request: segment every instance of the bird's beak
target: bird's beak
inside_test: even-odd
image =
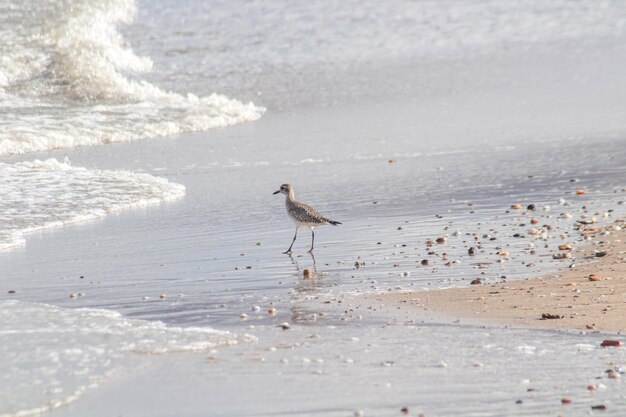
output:
[[[273,193],[275,195],[281,192],[279,191],[281,190],[278,190]]]

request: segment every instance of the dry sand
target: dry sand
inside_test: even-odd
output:
[[[591,243],[572,250],[572,258],[576,258],[574,267],[569,269],[572,259],[563,260],[565,269],[560,273],[521,281],[484,285],[470,285],[470,287],[376,296],[376,301],[406,309],[417,309],[431,320],[444,318],[469,322],[531,328],[576,329],[587,331],[616,332],[626,332],[626,230],[622,221],[606,231],[597,229],[588,229],[587,233],[591,239]],[[601,257],[596,256],[596,250],[608,253]],[[542,319],[543,314],[561,318]],[[596,282],[589,279],[592,274],[599,278]]]

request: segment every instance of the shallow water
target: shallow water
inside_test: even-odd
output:
[[[348,321],[340,308],[318,315],[326,300],[361,293],[465,285],[478,276],[490,282],[551,273],[576,261],[551,259],[560,242],[580,243],[574,221],[595,218],[601,225],[623,217],[626,170],[624,107],[626,101],[620,68],[625,59],[621,2],[591,8],[593,3],[547,5],[542,2],[515,3],[514,9],[502,10],[503,3],[393,3],[390,7],[334,5],[330,20],[319,20],[324,1],[267,10],[258,4],[215,3],[209,12],[203,3],[190,1],[176,7],[158,2],[140,3],[136,22],[106,36],[105,49],[149,57],[155,64],[151,73],[141,74],[140,85],[175,95],[186,110],[142,96],[111,103],[110,98],[80,99],[77,108],[62,110],[58,129],[73,125],[72,113],[92,118],[94,106],[112,106],[87,126],[102,133],[105,146],[79,147],[3,157],[1,168],[15,185],[3,188],[5,213],[27,205],[34,210],[22,225],[6,214],[1,229],[22,246],[0,252],[1,292],[14,291],[8,298],[37,304],[16,304],[27,317],[31,308],[45,310],[52,320],[71,316],[82,307],[104,309],[122,323],[136,321],[149,328],[161,320],[165,334],[192,326],[253,334],[260,342],[209,353],[225,358],[217,367],[203,366],[206,355],[144,358],[130,354],[114,364],[98,367],[101,356],[93,356],[84,378],[64,374],[54,379],[63,391],[13,391],[23,410],[39,408],[48,392],[63,395],[111,373],[109,381],[56,413],[81,415],[82,410],[125,390],[154,396],[154,407],[133,409],[136,416],[185,410],[187,416],[215,409],[215,415],[350,415],[362,407],[370,415],[397,415],[400,406],[416,407],[430,415],[529,415],[560,410],[560,395],[585,398],[571,408],[583,413],[596,398],[618,414],[624,402],[616,380],[591,398],[584,389],[612,360],[616,367],[623,359],[622,352],[597,348],[601,336],[425,324],[385,326],[387,311]],[[215,92],[256,103],[247,107],[231,100],[210,116],[233,115],[232,122],[263,117],[257,121],[199,133],[126,143],[108,143],[141,137],[145,132],[144,106],[174,123],[174,131],[148,132],[147,136],[210,128],[213,124],[183,128],[197,109],[188,91],[204,98]],[[283,182],[293,182],[298,197],[344,225],[317,229],[315,257],[308,256],[309,231],[301,230],[292,258],[282,254],[294,234],[281,196],[271,195]],[[16,113],[0,133],[11,135],[28,123],[37,139],[49,130]],[[0,87],[46,113],[30,79],[20,89]],[[271,353],[263,364],[254,359],[278,344],[301,344],[288,354]],[[269,374],[278,379],[272,402],[257,389]],[[164,375],[178,379],[185,390],[162,396]],[[26,338],[26,344],[4,342],[6,356],[44,342]],[[531,237],[531,216],[554,229]],[[18,142],[24,151],[54,148],[26,138]],[[78,342],[58,338],[51,344],[56,350],[73,349]],[[86,215],[99,220],[36,231],[31,229],[81,220]],[[375,381],[382,368],[394,388],[383,396],[384,385]],[[324,363],[322,375],[312,383],[309,363]],[[25,323],[10,319],[6,332],[24,332]],[[121,407],[139,407],[138,396],[126,394]],[[224,401],[226,393],[244,392],[246,402]],[[111,2],[117,8],[128,19],[133,3]],[[302,269],[314,266],[315,280],[303,280]],[[555,390],[552,385],[564,375],[578,375]],[[45,100],[67,101],[63,88]],[[524,378],[542,388],[527,395]],[[120,336],[121,343],[131,343],[137,335],[131,331]],[[426,241],[446,236],[447,243],[428,247]],[[319,334],[323,343],[302,342],[311,333]],[[274,327],[285,320],[293,325],[287,333]],[[123,71],[123,84],[137,81],[136,76]],[[104,340],[103,349],[118,352],[117,344]],[[172,199],[165,204],[112,211]],[[279,310],[275,318],[265,315],[269,305]],[[58,369],[66,369],[73,361],[63,357]],[[135,378],[131,369],[146,366],[144,373]],[[477,378],[473,360],[484,363]],[[436,366],[441,359],[450,365],[444,372]],[[477,246],[478,256],[469,257],[468,247]],[[125,136],[108,136],[103,126]],[[510,210],[513,203],[521,203],[524,210]],[[276,30],[276,20],[291,16]],[[7,380],[0,392],[12,392]],[[415,384],[416,374],[429,383]],[[380,367],[389,360],[401,366]],[[449,393],[465,393],[450,401]]]

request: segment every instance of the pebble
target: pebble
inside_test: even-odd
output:
[[[271,316],[275,316],[277,312],[276,308],[272,307],[268,308],[268,314]]]
[[[16,292],[16,290],[10,290],[9,289],[8,294],[15,294]]]
[[[561,399],[561,403],[567,405],[567,404],[571,404],[572,400],[572,399],[568,397],[564,397]]]
[[[607,371],[608,377],[610,379],[620,379],[621,377],[621,375],[616,371],[612,369],[611,369]]]
[[[425,259],[421,261],[421,265],[426,266],[430,265],[429,264],[429,261],[426,259]]]
[[[444,361],[443,360],[439,362],[437,366],[441,368],[447,368],[448,366],[448,364]]]
[[[477,278],[475,279],[470,282],[470,285],[478,285],[482,284],[482,280],[479,278]]]
[[[598,257],[603,257],[607,255],[607,252],[605,251],[597,251],[596,253],[595,251],[595,256]]]
[[[591,384],[587,386],[587,390],[590,391],[595,391],[597,387],[596,386],[595,384]]]
[[[475,256],[476,253],[476,249],[474,247],[470,247],[468,250],[468,255],[471,256]]]
[[[604,278],[600,276],[595,274],[590,274],[588,278],[590,282],[591,281],[602,281],[603,279]]]
[[[623,345],[623,344],[621,341],[617,340],[606,339],[608,340],[604,340],[601,344],[602,347],[622,347]]]
[[[597,410],[604,411],[608,408],[604,405],[595,405],[591,406],[592,411],[593,410]]]
[[[161,300],[163,300],[167,298],[167,295],[165,294],[161,294],[160,297]]]
[[[289,323],[285,322],[283,322],[278,325],[278,327],[279,327],[284,330],[288,330],[290,327]]]
[[[518,203],[511,205],[511,208],[516,210],[520,210],[522,209],[522,205]]]
[[[581,196],[586,194],[586,191],[582,189],[578,189],[580,190],[576,190],[576,195],[577,195]]]
[[[313,276],[314,273],[313,268],[305,268],[303,271],[303,275],[305,278],[309,278]]]
[[[444,237],[438,237],[436,240],[437,243],[440,244],[445,244],[446,242],[446,238]]]
[[[258,312],[262,309],[257,305],[255,305],[251,307],[251,310],[254,312]]]
[[[245,320],[249,317],[247,315],[246,313],[242,313],[240,316],[240,319]]]
[[[403,415],[407,415],[409,414],[409,410],[408,407],[404,407],[400,410]]]
[[[563,245],[559,245],[558,249],[561,250],[565,250],[569,251],[573,250],[572,246],[568,244],[561,244]]]
[[[536,205],[534,204],[530,204],[527,206],[527,210],[528,210],[532,211],[536,209]]]
[[[78,295],[75,293],[70,293],[69,296],[69,298],[74,299],[76,299]]]
[[[358,410],[354,412],[354,416],[357,417],[362,417],[364,416],[364,412],[362,410]]]

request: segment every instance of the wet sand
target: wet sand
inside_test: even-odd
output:
[[[519,281],[490,284],[475,284],[468,287],[419,292],[409,292],[368,297],[388,305],[411,311],[419,310],[424,319],[429,321],[446,320],[527,328],[540,328],[608,332],[626,332],[626,232],[622,219],[606,230],[588,228],[587,232],[591,242],[571,251],[571,258],[563,259],[564,269],[560,273]]]

